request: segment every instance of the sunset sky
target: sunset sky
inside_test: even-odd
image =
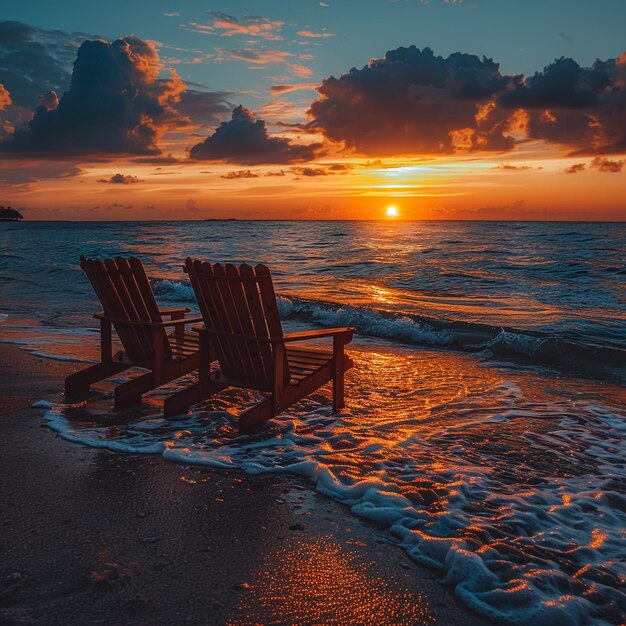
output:
[[[30,0],[5,4],[0,25],[0,204],[20,209],[27,219],[111,220],[236,218],[383,219],[390,204],[397,207],[398,219],[547,219],[626,220],[626,4],[625,0],[298,0],[206,2],[189,1],[102,2]]]

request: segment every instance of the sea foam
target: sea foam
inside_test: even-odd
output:
[[[618,624],[626,608],[624,550],[626,471],[626,407],[613,407],[605,389],[596,392],[591,386],[581,395],[581,383],[563,381],[559,390],[546,392],[541,379],[518,373],[499,377],[492,368],[480,369],[470,356],[445,356],[450,362],[433,361],[430,354],[379,353],[357,352],[358,371],[353,372],[355,393],[348,397],[352,410],[333,417],[327,404],[309,400],[277,418],[256,436],[237,436],[234,409],[255,400],[253,395],[237,390],[188,415],[169,420],[148,413],[117,427],[114,433],[86,415],[75,421],[72,416],[83,409],[58,405],[44,414],[47,424],[68,440],[120,452],[159,454],[169,461],[256,473],[286,472],[305,477],[318,492],[345,504],[356,515],[386,528],[415,562],[441,570],[444,580],[467,606],[484,617],[505,624]]]

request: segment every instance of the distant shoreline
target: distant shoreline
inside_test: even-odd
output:
[[[390,224],[417,223],[469,223],[492,224],[537,224],[541,223],[548,224],[626,224],[626,219],[620,220],[484,220],[477,219],[471,220],[446,219],[434,220],[404,219],[391,220],[387,218],[373,219],[292,219],[260,218],[198,218],[196,219],[156,219],[122,220],[118,219],[104,220],[47,219],[0,220],[5,222],[20,223],[78,223],[83,224],[122,223],[134,224],[149,223],[185,223],[224,222],[239,222],[243,223],[258,222],[293,223],[301,222],[338,223],[369,223],[378,222]]]

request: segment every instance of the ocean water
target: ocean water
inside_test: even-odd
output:
[[[99,307],[78,265],[78,257],[132,254],[143,259],[160,302],[193,306],[193,294],[180,266],[187,255],[212,261],[265,263],[272,269],[285,328],[291,330],[323,325],[355,325],[358,330],[350,350],[358,366],[347,374],[348,409],[339,416],[331,416],[326,393],[314,394],[252,437],[236,437],[236,412],[258,399],[254,393],[231,389],[187,415],[166,422],[158,414],[159,400],[186,380],[148,395],[144,406],[121,421],[111,417],[109,387],[101,386],[86,406],[56,403],[45,412],[46,423],[70,441],[131,453],[162,454],[167,460],[254,472],[289,472],[305,476],[315,489],[349,506],[354,514],[384,527],[415,561],[436,568],[464,603],[482,616],[505,624],[620,624],[626,611],[626,387],[626,224],[421,222],[206,222],[188,223],[41,223],[0,225],[0,339],[55,358],[95,359],[98,345],[92,313]]]

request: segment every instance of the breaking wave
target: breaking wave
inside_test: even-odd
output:
[[[399,313],[361,306],[347,305],[295,297],[278,296],[278,304],[281,317],[326,326],[354,326],[360,335],[412,344],[447,347],[481,353],[485,358],[490,356],[519,358],[544,365],[561,367],[579,374],[601,375],[622,382],[626,381],[626,350],[614,345],[600,345],[596,343],[543,332],[498,327],[485,324],[428,318],[410,313]],[[195,297],[191,286],[188,282],[166,279],[155,279],[153,286],[157,298],[166,302],[195,303]]]

